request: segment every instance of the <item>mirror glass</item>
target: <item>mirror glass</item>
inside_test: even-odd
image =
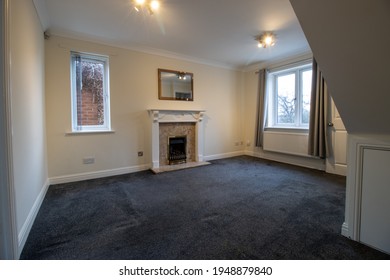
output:
[[[189,101],[193,101],[193,75],[192,73],[170,70],[162,69],[158,69],[159,100],[174,100]]]

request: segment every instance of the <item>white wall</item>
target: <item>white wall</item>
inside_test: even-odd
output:
[[[13,170],[16,208],[16,224],[18,233],[19,249],[23,247],[39,206],[47,187],[47,160],[45,126],[44,63],[44,45],[43,32],[32,1],[28,0],[12,0],[10,4],[10,41],[11,63],[10,75],[11,111]]]
[[[49,177],[55,182],[114,174],[145,169],[151,167],[151,121],[146,109],[201,109],[206,110],[204,121],[205,133],[205,160],[242,153],[242,146],[235,146],[235,142],[241,141],[241,130],[240,97],[243,88],[241,75],[238,71],[153,55],[120,48],[72,39],[53,36],[46,43],[46,96],[47,130],[49,165]],[[116,132],[109,134],[76,135],[65,135],[71,128],[70,79],[70,50],[108,55],[110,60],[110,84],[112,129]],[[158,100],[158,89],[157,68],[170,69],[194,73],[194,102]],[[82,157],[95,157],[95,164],[87,165],[82,164]],[[144,157],[137,157],[138,151],[144,151]]]
[[[349,134],[390,134],[390,125],[384,125],[385,121],[390,119],[390,111],[388,107],[390,100],[389,87],[387,82],[388,78],[390,59],[390,39],[388,35],[390,27],[390,2],[383,0],[366,1],[346,0],[341,1],[337,0],[290,0],[315,57],[327,82],[328,88],[333,98]]]

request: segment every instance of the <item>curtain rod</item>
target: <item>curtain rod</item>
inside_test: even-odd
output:
[[[268,69],[267,70],[271,72],[281,70],[283,70],[283,68],[287,68],[291,66],[297,65],[301,63],[308,62],[312,62],[313,58],[306,58],[308,59],[304,59],[297,61],[286,64],[281,65],[274,67],[272,67]],[[257,74],[261,71],[260,70],[258,70],[254,72]]]

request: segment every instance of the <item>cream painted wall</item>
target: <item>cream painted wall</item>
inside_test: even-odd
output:
[[[53,36],[46,43],[46,96],[47,132],[49,163],[49,176],[54,180],[80,174],[96,173],[111,170],[123,171],[149,168],[151,164],[151,120],[146,109],[201,109],[206,110],[204,121],[205,133],[205,149],[204,154],[206,159],[226,156],[242,152],[242,146],[235,146],[235,142],[241,141],[241,114],[240,97],[243,88],[241,72],[169,58],[89,42]],[[71,128],[70,85],[70,50],[108,55],[110,60],[110,84],[112,129],[116,132],[108,134],[65,135]],[[158,91],[157,72],[158,68],[177,70],[194,73],[194,102],[158,100]],[[85,165],[81,162],[84,157],[95,157],[95,164]],[[138,151],[144,151],[144,157],[137,157]]]
[[[20,248],[22,248],[35,216],[40,197],[45,191],[48,176],[47,169],[46,137],[45,132],[44,65],[44,45],[43,32],[32,1],[26,0],[10,0],[10,41],[11,63],[10,75],[11,107],[12,145],[15,196],[16,204],[16,221]]]

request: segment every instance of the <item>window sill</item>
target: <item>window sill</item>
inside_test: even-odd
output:
[[[283,132],[298,133],[307,134],[309,133],[309,129],[308,128],[288,127],[267,127],[263,130],[273,132]]]
[[[99,134],[112,134],[116,132],[113,130],[105,130],[103,131],[77,131],[67,132],[66,131],[65,136],[75,136],[82,135]]]

